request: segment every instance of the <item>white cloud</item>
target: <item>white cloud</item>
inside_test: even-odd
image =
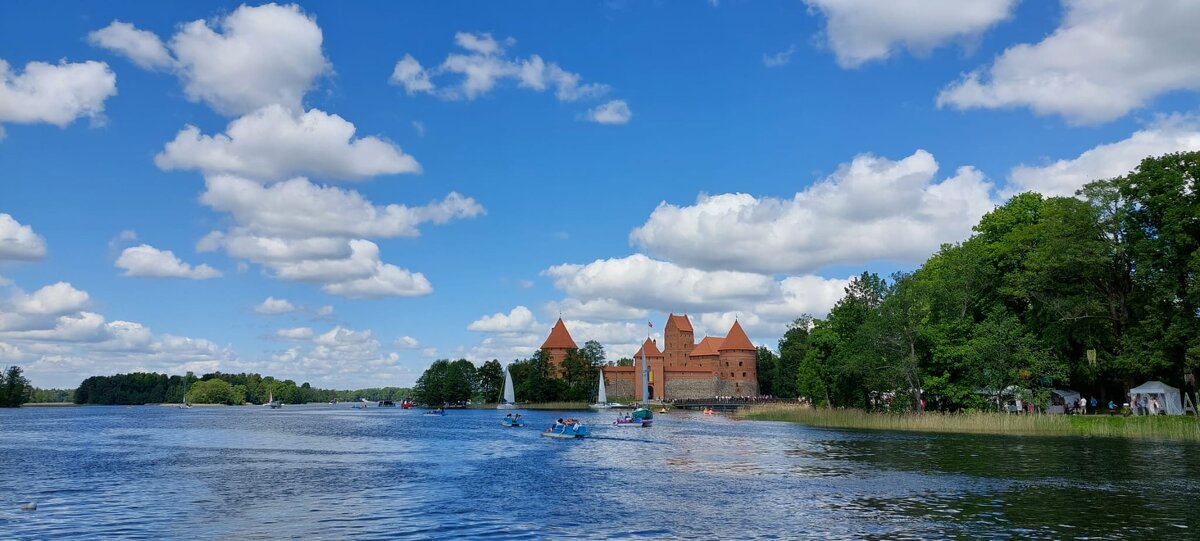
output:
[[[1200,150],[1200,128],[1194,120],[1178,117],[1173,117],[1136,132],[1126,139],[1092,148],[1071,159],[1063,159],[1041,166],[1020,165],[1013,168],[1009,175],[1009,181],[1004,190],[1006,196],[1026,191],[1036,191],[1048,196],[1071,196],[1088,182],[1124,175],[1135,169],[1143,158],[1175,152]]]
[[[123,276],[136,277],[160,277],[183,278],[199,280],[214,278],[222,276],[221,272],[205,264],[194,266],[183,262],[172,251],[159,249],[143,244],[138,246],[126,248],[115,262],[115,266],[124,270]]]
[[[511,333],[528,332],[541,325],[535,319],[533,313],[524,306],[517,306],[507,314],[501,312],[490,315],[485,315],[468,325],[468,330],[474,331],[496,333]]]
[[[539,55],[535,54],[523,59],[510,57],[505,50],[516,42],[510,38],[500,42],[490,35],[460,32],[455,35],[455,43],[467,53],[450,53],[441,64],[432,69],[425,69],[418,60],[407,54],[396,63],[390,78],[392,84],[404,87],[407,94],[428,93],[447,100],[467,99],[472,100],[487,94],[504,82],[515,82],[518,87],[540,92],[553,88],[556,99],[567,102],[598,98],[611,90],[609,86],[601,83],[584,83],[581,75],[566,70],[554,62],[547,62]],[[457,83],[440,84],[435,80],[449,75],[461,77]]]
[[[430,80],[429,75],[419,62],[408,53],[396,63],[390,80],[392,84],[402,85],[409,95],[422,92],[427,93],[433,93],[434,86]]]
[[[417,370],[403,363],[396,353],[383,351],[371,331],[350,329],[339,326],[304,339],[299,339],[300,343],[278,353],[258,368],[265,373],[275,374],[279,377],[290,377],[298,381],[309,381],[318,387],[355,388],[378,387],[388,385],[400,386],[411,385],[419,374]]]
[[[588,111],[587,118],[592,121],[601,124],[620,125],[627,124],[633,115],[625,100],[612,100]]]
[[[376,298],[392,296],[420,296],[432,293],[432,286],[422,273],[409,271],[393,265],[377,262],[372,274],[367,277],[339,282],[328,283],[322,286],[322,290],[330,294],[353,298]]]
[[[414,120],[411,124],[419,137],[424,137],[426,133],[426,128],[423,122]]]
[[[330,316],[334,314],[334,307],[331,305],[325,305],[316,310],[317,315],[322,316]]]
[[[1200,62],[1196,61],[1194,51],[1200,48],[1200,32],[1196,32],[1196,21],[1200,19],[1200,3],[1184,0],[1156,2],[1130,2],[1119,0],[1063,0],[1065,12],[1060,26],[1039,43],[1014,45],[999,55],[991,65],[969,73],[943,90],[938,97],[938,106],[952,106],[960,109],[1028,107],[1040,115],[1061,115],[1076,123],[1098,123],[1114,119],[1144,105],[1156,96],[1176,90],[1200,90]]]
[[[639,253],[624,258],[599,260],[585,265],[563,264],[547,268],[543,273],[552,278],[556,287],[571,297],[585,302],[594,299],[609,299],[628,307],[661,311],[708,311],[722,309],[734,309],[778,296],[778,284],[769,276],[744,272],[728,271],[707,271],[679,266],[670,262],[655,260]]]
[[[93,45],[108,49],[122,54],[141,67],[147,69],[165,69],[174,66],[174,60],[160,38],[152,32],[136,29],[132,24],[114,20],[108,27],[88,33],[88,41]]]
[[[308,327],[298,327],[294,328],[288,328],[278,329],[276,332],[276,336],[281,339],[290,340],[306,340],[312,338],[314,334],[313,329]]]
[[[28,62],[20,75],[12,72],[8,63],[0,58],[0,123],[49,123],[63,128],[81,116],[97,120],[102,118],[105,100],[116,94],[116,76],[105,63],[93,61],[78,63],[69,63],[64,60],[55,65],[42,62]]]
[[[592,321],[614,321],[635,319],[637,320],[644,319],[649,315],[647,310],[628,306],[610,298],[598,298],[584,301],[572,298],[567,298],[560,301],[548,302],[543,309],[545,314],[555,316],[560,315],[565,318],[577,320]]]
[[[174,58],[171,65],[183,84],[188,100],[206,103],[219,113],[233,116],[243,114],[271,104],[279,104],[293,111],[302,111],[302,98],[312,86],[316,78],[329,71],[330,66],[322,51],[323,33],[313,19],[304,14],[297,5],[278,5],[273,3],[255,7],[243,5],[224,17],[214,21],[197,20],[182,25],[169,41],[168,46]],[[91,34],[94,43],[129,57],[143,67],[166,68],[168,59],[155,46],[156,37],[131,25],[117,27],[111,26]]]
[[[227,175],[206,177],[207,190],[201,197],[201,202],[215,210],[229,212],[239,224],[253,232],[291,237],[306,236],[334,236],[411,237],[419,235],[418,225],[429,222],[440,224],[454,219],[475,217],[486,212],[475,200],[453,192],[444,199],[421,207],[410,207],[394,204],[376,207],[356,191],[316,185],[301,177],[265,186],[243,178]]]
[[[0,300],[0,358],[21,363],[31,381],[39,387],[75,387],[83,377],[133,371],[154,371],[182,374],[187,366],[206,366],[210,371],[235,360],[231,351],[206,340],[170,335],[156,335],[147,327],[136,322],[119,320],[108,322],[102,314],[84,310],[90,303],[90,295],[64,282],[43,287],[30,295],[19,291],[8,301]]]
[[[17,314],[30,315],[57,315],[80,311],[88,305],[90,301],[89,295],[85,292],[77,289],[67,282],[58,282],[43,287],[31,294],[18,293],[11,301],[11,307]]]
[[[828,177],[798,193],[790,200],[741,194],[700,195],[693,206],[677,206],[663,201],[645,223],[631,232],[631,241],[654,255],[682,265],[704,269],[726,269],[770,273],[807,273],[833,264],[861,264],[872,261],[920,262],[945,242],[955,242],[967,237],[977,220],[996,205],[990,194],[991,186],[977,169],[960,167],[952,177],[935,182],[938,165],[930,153],[920,150],[898,161],[866,154],[860,155]]]
[[[396,339],[393,346],[402,349],[416,349],[420,347],[420,342],[416,339],[410,336],[401,336]]]
[[[796,50],[795,44],[792,44],[788,49],[771,55],[764,54],[762,59],[765,66],[769,68],[776,67],[780,67],[788,64]]]
[[[393,144],[371,136],[355,138],[355,126],[339,116],[313,109],[296,116],[280,105],[269,105],[229,122],[225,133],[211,136],[201,134],[195,126],[186,126],[155,158],[155,163],[164,170],[197,169],[209,175],[225,173],[263,180],[278,180],[297,175],[314,175],[322,178],[356,180],[384,174],[419,173],[422,169],[415,159]]]
[[[37,260],[45,256],[46,250],[45,240],[33,230],[31,226],[21,224],[9,214],[0,213],[0,261],[13,260]]]
[[[844,68],[854,68],[869,61],[889,58],[900,46],[921,56],[950,40],[975,40],[985,31],[1010,16],[1018,0],[977,0],[966,2],[959,0],[804,0],[811,10],[820,11],[826,18],[825,35],[839,65]]]
[[[296,307],[291,302],[286,299],[278,299],[270,296],[254,307],[254,311],[263,314],[281,314],[295,311]]]

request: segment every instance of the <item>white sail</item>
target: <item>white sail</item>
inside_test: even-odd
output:
[[[515,394],[513,382],[511,377],[511,373],[506,370],[505,375],[504,400],[508,403],[516,403]]]
[[[515,391],[510,372],[505,368],[505,383],[503,391],[503,395],[501,403],[497,407],[497,409],[516,409]]]
[[[597,404],[607,404],[608,400],[607,400],[603,370],[599,370],[599,386]]]

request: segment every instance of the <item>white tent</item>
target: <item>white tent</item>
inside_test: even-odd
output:
[[[1078,403],[1081,395],[1077,392],[1072,390],[1065,390],[1055,389],[1051,391],[1051,403],[1047,409],[1047,413],[1056,414],[1061,414],[1074,408]]]
[[[1157,399],[1159,403],[1160,411],[1164,411],[1169,415],[1182,415],[1183,411],[1179,389],[1170,386],[1158,381],[1149,381],[1139,386],[1129,390],[1129,395],[1132,397],[1139,395],[1146,395],[1148,403],[1152,399]]]

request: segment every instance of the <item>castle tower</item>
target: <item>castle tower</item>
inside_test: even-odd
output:
[[[665,385],[665,374],[663,368],[664,355],[653,340],[647,338],[640,349],[634,354],[634,400],[642,400],[641,376],[642,372],[642,356],[645,351],[646,362],[650,368],[651,382],[649,386],[650,399],[660,399]]]
[[[664,344],[664,364],[666,368],[674,368],[683,367],[695,345],[694,336],[694,331],[689,319],[686,315],[678,315],[670,314],[663,332]]]
[[[552,370],[557,373],[561,370],[561,366],[569,351],[579,349],[567,329],[563,320],[559,318],[545,341],[542,345],[540,349],[546,352],[549,356]]]
[[[734,396],[758,396],[758,384],[756,366],[757,351],[736,319],[733,325],[718,349],[719,357],[718,379],[720,383],[719,394]]]

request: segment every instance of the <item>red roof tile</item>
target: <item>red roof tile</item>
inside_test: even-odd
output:
[[[550,333],[548,337],[541,347],[541,349],[578,349],[578,347],[570,335],[562,319],[559,318]]]
[[[673,323],[677,330],[688,332],[693,332],[693,328],[687,315],[678,315],[670,314],[668,320],[666,327],[670,328]]]
[[[664,356],[657,346],[652,340],[648,338],[640,349],[635,353],[634,358],[635,362],[640,360],[644,349],[647,358],[658,358]]]
[[[732,350],[756,350],[755,346],[751,343],[741,326],[735,319],[735,322],[721,345],[718,349],[719,351]]]
[[[715,356],[719,355],[719,350],[724,339],[715,337],[710,337],[706,336],[690,353],[690,357],[707,356]]]

